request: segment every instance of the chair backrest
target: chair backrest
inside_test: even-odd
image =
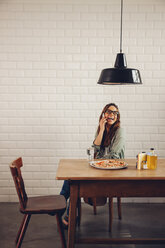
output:
[[[17,192],[19,199],[20,204],[22,209],[25,209],[26,207],[27,199],[28,199],[25,189],[24,183],[21,172],[21,169],[20,169],[23,165],[22,159],[21,157],[13,161],[10,165],[11,174],[12,174],[14,181]]]

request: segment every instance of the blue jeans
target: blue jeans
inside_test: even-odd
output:
[[[63,195],[65,197],[66,201],[67,201],[70,196],[70,185],[68,180],[65,180],[62,187],[60,194],[61,195]],[[69,205],[68,203],[67,212],[67,216],[69,216]]]

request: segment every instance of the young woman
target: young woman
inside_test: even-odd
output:
[[[120,126],[120,115],[119,110],[117,105],[113,103],[111,103],[106,105],[103,109],[101,114],[99,118],[99,125],[97,130],[96,137],[93,143],[93,145],[95,149],[95,158],[98,159],[109,159],[107,158],[116,159],[123,159],[124,157],[125,143],[124,138],[124,134],[123,130]],[[64,183],[61,191],[60,194],[65,196],[66,202],[70,196],[70,186],[68,181],[64,181]],[[67,209],[67,213],[63,220],[64,227],[67,228],[68,226],[69,206]],[[105,203],[105,199],[99,198],[99,199],[95,199],[99,201],[97,202],[101,202]],[[92,205],[92,199],[88,198],[86,202]]]
[[[125,145],[124,130],[120,127],[120,113],[117,105],[113,103],[111,103],[106,105],[103,109],[99,119],[99,125],[97,130],[96,137],[93,143],[95,150],[95,158],[97,159],[101,158],[102,159],[123,159],[124,157]]]

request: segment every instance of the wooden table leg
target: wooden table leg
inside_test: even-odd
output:
[[[118,211],[118,217],[121,221],[122,218],[121,209],[121,198],[119,197],[117,197],[117,201]]]
[[[78,196],[78,183],[77,183],[73,181],[73,182],[70,183],[70,200],[69,217],[69,222],[68,237],[68,241],[67,248],[74,248],[75,239],[76,223],[76,211]]]
[[[109,197],[109,232],[111,232],[112,228],[113,214],[113,197]]]
[[[80,227],[81,219],[81,198],[78,198],[77,207],[78,217],[77,215],[78,221],[78,227]]]

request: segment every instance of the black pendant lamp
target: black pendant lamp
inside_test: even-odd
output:
[[[122,25],[123,7],[123,0],[121,0],[121,16],[120,35],[120,53],[118,53],[116,59],[115,63],[114,68],[110,68],[104,69],[102,71],[99,80],[98,79],[98,84],[109,85],[114,85],[137,84],[142,84],[142,83],[139,70],[130,68],[127,68],[127,66],[126,57],[124,53],[122,53]]]

